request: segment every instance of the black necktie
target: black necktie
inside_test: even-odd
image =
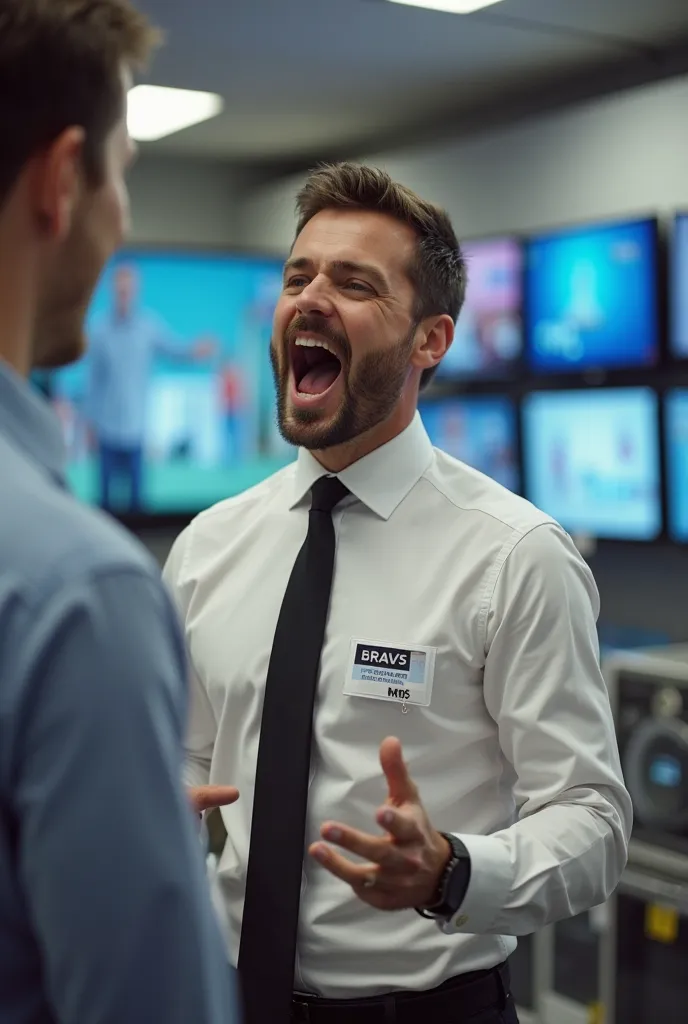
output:
[[[308,531],[291,573],[279,615],[267,676],[258,755],[239,964],[247,1024],[286,1024],[290,1021],[304,849],[314,703],[334,569],[335,537],[331,513],[335,506],[350,492],[336,477],[323,477],[313,486]]]

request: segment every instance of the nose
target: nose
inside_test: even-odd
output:
[[[325,317],[331,316],[333,312],[332,303],[328,293],[326,278],[319,274],[305,286],[296,299],[296,306],[300,313],[304,315],[310,314]]]

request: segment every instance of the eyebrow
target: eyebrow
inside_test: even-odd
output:
[[[348,273],[359,274],[369,280],[381,292],[389,292],[389,284],[383,273],[374,266],[366,263],[342,260],[336,260],[328,264],[328,269],[336,274]],[[306,270],[312,266],[312,261],[305,257],[289,259],[285,264],[284,269],[285,276],[290,270]]]

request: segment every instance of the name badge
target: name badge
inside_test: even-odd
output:
[[[344,693],[350,696],[365,697],[396,702],[405,705],[430,706],[433,685],[436,648],[413,645],[394,644],[352,639]]]

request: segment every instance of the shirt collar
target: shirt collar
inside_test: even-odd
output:
[[[59,424],[46,401],[33,391],[32,387],[9,366],[0,359],[0,433],[5,434],[13,445],[42,467],[60,484],[65,483],[65,450],[60,433]]]
[[[409,427],[392,440],[353,464],[337,475],[355,497],[381,518],[387,520],[416,484],[431,463],[433,456],[433,448],[420,417],[417,413]],[[302,502],[316,481],[328,473],[308,450],[300,448],[294,476],[290,509]]]

